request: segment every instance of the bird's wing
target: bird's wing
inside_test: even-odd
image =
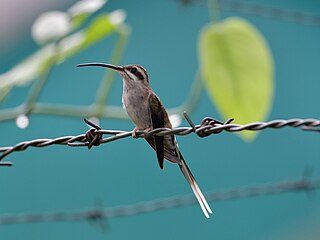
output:
[[[150,112],[150,116],[152,124],[152,128],[154,129],[159,128],[163,128],[164,126],[164,114],[161,103],[157,96],[154,94],[150,94],[149,99]],[[149,141],[147,138],[148,143],[152,146],[150,142],[152,142],[157,155],[158,162],[161,169],[163,169],[164,159],[164,137],[162,136],[153,136],[149,137]]]
[[[174,151],[165,147],[164,148],[164,158],[173,163],[180,163],[181,161]],[[156,150],[156,147],[154,137],[147,137],[146,140],[153,149]]]

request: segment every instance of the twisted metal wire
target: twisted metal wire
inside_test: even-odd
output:
[[[229,0],[220,0],[221,8],[228,11],[233,11],[240,12],[246,14],[263,17],[277,20],[282,21],[290,22],[303,25],[307,25],[319,27],[320,25],[320,16],[318,15],[311,14],[300,11],[284,9],[279,7],[270,6],[264,5],[257,3]]]
[[[50,222],[73,221],[79,221],[83,220],[94,221],[110,218],[115,218],[131,216],[153,212],[168,209],[188,206],[196,204],[197,201],[193,195],[185,195],[181,196],[177,196],[169,198],[165,198],[116,207],[110,208],[105,208],[97,207],[91,210],[69,212],[71,211],[63,212],[39,213],[13,214],[0,216],[0,225],[33,223],[38,222]],[[310,180],[307,178],[303,178],[299,180],[284,181],[277,183],[271,183],[232,189],[226,191],[214,192],[207,192],[205,195],[208,202],[216,201],[223,201],[260,196],[277,194],[300,191],[306,191],[306,193],[320,188],[320,180]]]
[[[246,1],[230,0],[219,0],[219,4],[220,8],[226,11],[230,11],[245,14],[266,18],[279,21],[295,23],[296,24],[311,26],[320,27],[320,16],[318,15],[307,13],[303,11],[292,10],[263,4]],[[199,2],[203,3],[206,1],[190,0],[178,0],[184,5],[186,5]]]
[[[197,134],[200,137],[206,137],[215,134],[221,133],[222,131],[233,132],[237,132],[245,130],[257,131],[269,128],[278,129],[287,126],[296,128],[300,127],[304,130],[320,132],[320,120],[316,119],[303,119],[275,120],[267,122],[256,122],[243,125],[230,123],[234,120],[229,118],[226,122],[222,122],[213,118],[207,117],[202,120],[201,124],[195,125],[187,114],[184,112],[184,116],[190,125],[190,127],[181,127],[172,129],[164,128],[158,128],[148,132],[142,131],[137,131],[137,137],[148,137],[153,135],[162,136],[176,134],[174,135],[184,136],[193,133]],[[96,146],[132,136],[132,131],[110,130],[104,130],[89,120],[85,119],[85,122],[92,127],[92,128],[85,133],[77,136],[66,136],[53,139],[36,139],[34,140],[21,142],[13,146],[0,148],[1,155],[0,156],[0,166],[11,166],[12,162],[1,162],[2,159],[13,152],[26,150],[29,146],[36,147],[45,147],[51,145],[86,146],[90,149],[92,146]],[[103,135],[113,135],[109,137],[103,138]]]

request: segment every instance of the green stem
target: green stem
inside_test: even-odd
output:
[[[34,104],[38,98],[46,82],[53,67],[53,65],[50,60],[50,63],[47,63],[43,70],[43,72],[41,75],[34,84],[29,94],[28,95],[26,100],[24,104],[22,105],[24,106],[26,111],[25,114],[29,113],[31,111]]]
[[[45,61],[42,66],[42,70],[40,75],[36,82],[33,85],[27,97],[25,102],[22,104],[21,108],[24,109],[24,114],[27,114],[32,111],[32,109],[40,94],[45,84],[48,79],[51,72],[56,63],[57,58],[59,49],[59,44],[60,40],[57,40],[54,44],[52,52],[56,54],[54,54]]]
[[[19,105],[19,106],[2,110],[0,112],[0,121],[6,121],[14,119],[16,119],[18,115],[25,114],[26,110],[26,107],[23,105]]]
[[[107,69],[105,74],[99,86],[97,96],[94,104],[97,108],[97,113],[98,117],[102,114],[104,106],[106,106],[107,98],[108,96],[114,80],[116,72],[112,70],[108,69]],[[115,65],[119,65],[121,61],[127,42],[128,38],[130,34],[130,28],[126,25],[121,25],[118,29],[119,38],[118,39],[109,62]]]
[[[219,0],[208,0],[208,8],[209,12],[210,20],[215,23],[219,21],[220,17],[220,13]]]
[[[81,118],[85,116],[96,116],[96,110],[94,106],[89,107],[84,105],[85,106],[64,105],[56,104],[40,103],[36,103],[34,106],[32,113],[35,114],[41,114],[58,116],[69,117],[81,117]],[[106,106],[101,109],[100,117],[106,118],[119,119],[128,119],[128,116],[123,108],[118,106]],[[0,122],[2,119],[0,117]],[[8,119],[4,119],[2,120],[7,120]]]

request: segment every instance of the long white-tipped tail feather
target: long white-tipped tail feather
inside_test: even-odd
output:
[[[212,211],[204,196],[197,183],[194,177],[191,172],[186,163],[182,158],[180,163],[179,166],[183,174],[187,180],[191,187],[200,206],[206,218],[210,218],[209,214],[212,214]]]

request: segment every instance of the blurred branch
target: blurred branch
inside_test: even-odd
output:
[[[227,11],[233,11],[250,15],[252,15],[272,19],[280,21],[290,22],[303,25],[317,26],[318,28],[320,25],[320,15],[314,15],[310,14],[300,11],[290,10],[266,5],[250,2],[231,0],[220,0],[220,4],[221,8]]]
[[[35,213],[14,214],[0,215],[0,225],[33,223],[38,222],[50,222],[73,221],[81,221],[83,220],[94,221],[111,218],[115,218],[131,216],[153,212],[168,209],[183,207],[196,204],[197,201],[193,195],[185,195],[183,196],[177,196],[169,198],[165,198],[128,205],[110,208],[95,208],[91,210],[69,212]],[[260,196],[280,194],[291,192],[305,191],[307,192],[318,189],[320,188],[320,180],[311,180],[304,178],[299,180],[285,181],[277,183],[273,183],[250,186],[232,189],[226,191],[214,192],[206,192],[206,199],[210,202],[224,201],[255,197]]]
[[[51,72],[56,63],[56,56],[58,55],[55,55],[51,57],[46,61],[43,64],[41,73],[39,77],[32,87],[32,88],[28,95],[26,100],[23,104],[23,108],[25,111],[21,114],[28,114],[32,109],[34,104],[37,100],[45,84],[48,79]],[[59,40],[54,43],[53,50],[53,52],[57,52],[59,55],[59,48],[58,43],[59,45]]]
[[[290,22],[297,24],[313,26],[320,27],[320,16],[318,15],[311,14],[301,11],[285,9],[278,7],[270,6],[263,4],[248,1],[230,0],[217,0],[220,8],[225,11],[237,12],[237,13],[257,16],[279,21]],[[186,5],[197,3],[204,3],[207,1],[214,1],[212,0],[178,0],[181,4]],[[209,6],[209,10],[211,15],[213,9]]]
[[[245,130],[258,131],[268,128],[276,129],[288,126],[296,128],[299,127],[304,127],[306,130],[319,132],[320,120],[314,119],[299,119],[279,120],[275,120],[267,122],[256,122],[244,125],[236,124],[231,124],[232,119],[227,120],[225,123],[212,118],[207,117],[202,120],[201,124],[197,125],[193,123],[188,115],[184,113],[186,119],[190,125],[190,127],[181,127],[172,129],[162,128],[155,129],[145,133],[143,130],[137,132],[139,137],[147,137],[155,135],[161,136],[168,135],[174,135],[184,136],[193,133],[197,134],[200,137],[206,137],[215,134],[221,133],[222,131],[233,132],[237,132]],[[55,144],[57,145],[80,146],[87,146],[89,149],[93,146],[98,146],[101,144],[107,143],[132,136],[132,131],[110,130],[101,130],[101,128],[92,122],[85,119],[86,123],[93,127],[84,134],[81,134],[77,136],[66,136],[53,139],[36,139],[31,141],[27,141],[19,143],[14,146],[0,148],[1,155],[0,156],[0,161],[5,157],[13,152],[26,150],[29,146],[36,147],[44,147]],[[111,137],[103,138],[103,134],[112,135]],[[4,165],[8,167],[8,164]]]

